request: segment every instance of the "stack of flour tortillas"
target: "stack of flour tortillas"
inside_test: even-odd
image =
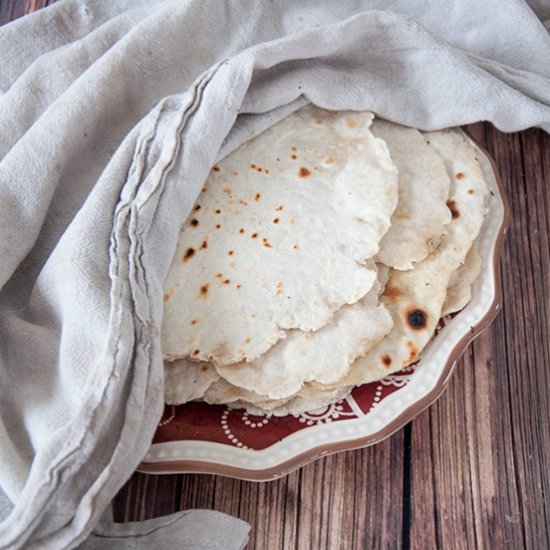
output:
[[[376,118],[369,112],[331,112],[308,105],[239,148],[214,167],[189,218],[181,230],[177,249],[166,281],[162,339],[166,373],[165,398],[170,405],[195,400],[244,408],[254,414],[297,414],[344,398],[354,386],[377,380],[416,361],[433,334],[441,316],[463,309],[471,297],[471,286],[481,270],[475,243],[486,211],[487,187],[473,147],[460,133],[452,130],[424,133]]]

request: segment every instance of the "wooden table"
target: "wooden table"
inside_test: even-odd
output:
[[[253,528],[248,548],[266,550],[285,549],[446,548],[550,549],[550,137],[539,129],[504,135],[489,124],[478,123],[467,128],[495,159],[508,194],[512,213],[511,224],[502,260],[503,307],[494,324],[467,349],[443,397],[392,437],[376,446],[321,459],[280,480],[266,483],[245,482],[207,475],[133,476],[113,502],[117,521],[138,520],[190,508],[216,509],[249,521]],[[43,0],[0,0],[0,24],[49,3]]]

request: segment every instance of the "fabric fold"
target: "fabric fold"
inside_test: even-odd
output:
[[[234,520],[219,512],[200,510],[194,510],[174,514],[140,522],[120,524],[111,524],[99,525],[94,532],[79,548],[83,550],[102,550],[106,548],[117,550],[134,550],[156,548],[176,548],[184,550],[224,550],[229,549],[242,550],[246,545],[250,528],[244,521]]]

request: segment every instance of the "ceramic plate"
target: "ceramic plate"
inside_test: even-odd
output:
[[[458,360],[470,342],[493,320],[500,305],[499,257],[508,220],[508,208],[494,164],[487,154],[474,143],[490,189],[489,210],[478,238],[479,253],[482,259],[482,272],[475,284],[471,301],[460,313],[441,319],[435,336],[423,352],[418,362],[382,380],[355,388],[347,399],[319,410],[280,418],[252,416],[241,410],[195,402],[179,406],[166,406],[151,447],[138,470],[149,473],[169,473],[192,472],[210,473],[251,480],[268,480],[283,476],[295,469],[324,455],[374,444],[394,433],[427,407],[441,395]]]

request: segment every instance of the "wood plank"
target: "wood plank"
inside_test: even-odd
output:
[[[0,0],[0,25],[1,25],[13,20],[14,19],[13,12],[15,3],[16,5],[16,0]]]
[[[351,548],[401,548],[403,517],[402,498],[403,484],[403,430],[388,440],[374,447],[326,457],[282,479],[264,483],[245,482],[219,477],[202,475],[154,476],[135,474],[131,481],[121,490],[114,503],[115,521],[130,521],[152,517],[181,509],[198,508],[218,510],[241,518],[254,526],[249,547],[268,550],[294,548],[301,550],[316,548],[346,549]],[[174,489],[177,485],[181,489],[181,500],[174,506]]]
[[[549,327],[548,274],[550,267],[548,239],[549,199],[550,137],[539,130],[531,130],[517,134],[503,135],[486,124],[481,134],[479,124],[473,132],[487,147],[496,160],[509,194],[513,215],[506,250],[502,260],[505,301],[502,312],[490,331],[485,332],[468,351],[443,398],[413,422],[411,539],[413,548],[440,546],[445,547],[550,548],[548,499],[550,462],[544,450],[550,448],[549,373]]]
[[[550,547],[548,497],[548,454],[543,450],[550,448],[548,401],[550,394],[550,379],[548,371],[548,315],[550,310],[547,297],[550,264],[548,260],[548,196],[546,192],[550,183],[538,170],[538,165],[525,160],[534,155],[539,159],[542,152],[537,146],[550,151],[550,137],[534,129],[500,141],[493,130],[489,134],[495,144],[494,155],[506,178],[512,207],[512,219],[508,250],[503,259],[503,278],[506,298],[503,320],[505,329],[502,363],[507,360],[508,397],[512,404],[511,432],[512,436],[509,446],[512,450],[516,468],[515,484],[519,493],[519,510],[512,513],[510,523],[517,520],[523,528],[526,547]],[[505,402],[506,396],[502,395],[500,403]],[[546,499],[543,485],[546,478]],[[547,249],[541,253],[543,245]]]
[[[30,13],[52,3],[52,0],[0,0],[0,25],[19,18],[28,13]]]

